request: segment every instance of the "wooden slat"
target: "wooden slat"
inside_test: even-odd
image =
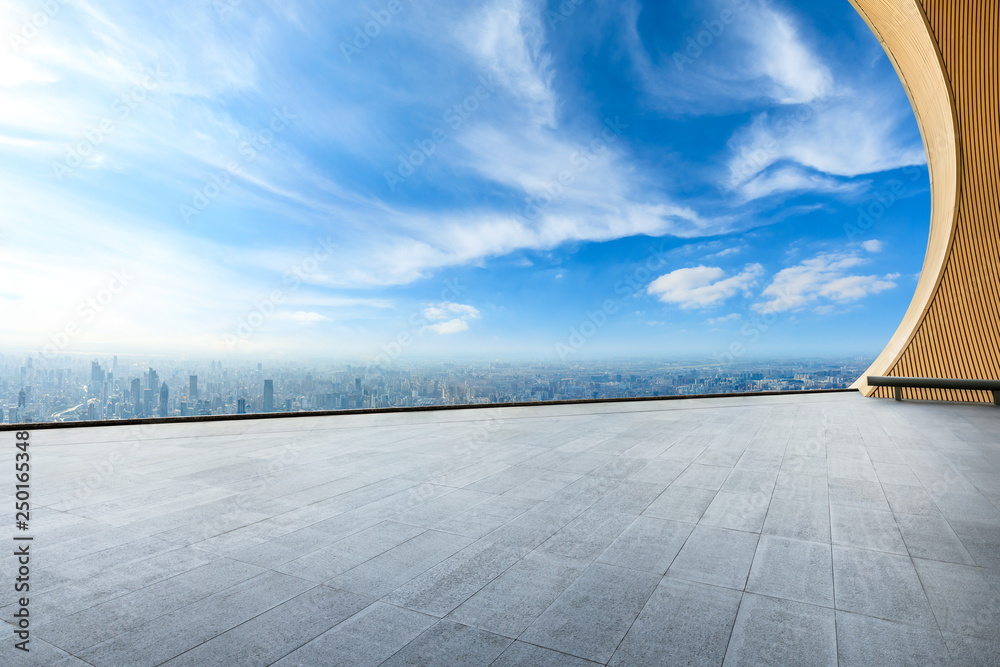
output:
[[[1000,379],[1000,136],[1000,64],[1000,0],[851,0],[881,41],[908,91],[924,139],[932,183],[931,233],[924,267],[915,295],[903,321],[887,347],[865,375]],[[975,391],[905,389],[904,397],[914,399],[993,402],[991,392]],[[866,386],[863,377],[855,386],[868,396],[891,397],[891,390]]]

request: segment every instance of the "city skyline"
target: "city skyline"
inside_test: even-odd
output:
[[[713,359],[626,359],[556,363],[539,360],[515,362],[425,361],[396,366],[335,362],[230,361],[199,359],[119,359],[118,355],[88,359],[84,357],[65,358],[59,366],[36,365],[36,359],[0,355],[0,423],[64,422],[196,416],[493,404],[729,393],[747,393],[847,388],[871,361],[872,357],[746,360],[732,356]]]
[[[35,5],[16,1],[4,17],[18,41],[4,55],[5,109],[0,116],[0,190],[8,207],[0,231],[0,308],[17,326],[0,331],[0,350],[36,352],[237,355],[352,355],[375,361],[399,345],[402,354],[535,355],[562,361],[619,354],[712,354],[739,341],[757,354],[876,351],[885,345],[910,301],[926,246],[929,195],[925,151],[905,93],[879,43],[849,4],[751,0],[614,5],[499,0],[422,6],[409,2],[335,9],[287,5],[282,10],[243,2],[183,3],[151,12],[112,2],[108,14],[86,5],[64,4],[29,38],[19,34]],[[592,326],[596,332],[574,347],[573,332]]]

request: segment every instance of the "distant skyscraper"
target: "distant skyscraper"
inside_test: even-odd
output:
[[[168,407],[169,390],[167,384],[164,382],[161,386],[159,393],[159,402],[158,417],[167,417]]]
[[[133,405],[133,416],[140,416],[141,412],[141,380],[138,378],[134,378],[131,382],[130,392]]]
[[[101,390],[102,385],[105,380],[105,373],[101,368],[100,363],[96,360],[92,362],[91,380],[89,388],[91,395],[99,395]]]
[[[273,384],[273,380],[269,379],[264,380],[263,399],[263,411],[267,413],[272,412],[274,407]]]
[[[153,409],[154,394],[152,389],[147,388],[143,392],[143,416],[151,416]]]
[[[246,399],[240,398],[237,402],[237,414],[246,414]]]
[[[362,388],[361,383],[362,382],[360,378],[356,378],[355,381],[355,389],[356,393],[360,393]]]
[[[26,393],[24,389],[20,389],[18,396],[18,408],[22,409],[22,410],[26,408]]]
[[[148,381],[147,388],[155,392],[159,390],[159,384],[158,375],[156,371],[150,368],[148,371]]]
[[[197,386],[198,376],[196,375],[189,375],[189,399],[193,400],[198,397],[198,390]]]

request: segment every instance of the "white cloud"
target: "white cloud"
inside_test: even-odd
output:
[[[658,296],[661,302],[679,305],[682,309],[707,308],[718,304],[740,292],[746,293],[756,282],[757,278],[763,273],[763,267],[758,264],[750,264],[739,274],[729,277],[724,270],[718,267],[701,266],[676,270],[654,280],[647,288],[647,293]]]
[[[833,301],[839,304],[853,302],[896,287],[897,273],[884,276],[853,274],[851,270],[863,265],[867,260],[853,253],[821,254],[777,273],[761,295],[768,300],[754,305],[754,309],[759,312],[771,313],[795,310],[814,305],[827,310],[830,304],[816,303],[824,300]]]
[[[623,9],[629,16],[629,48],[633,63],[651,96],[662,106],[673,112],[722,113],[740,109],[749,103],[764,100],[780,104],[807,103],[826,94],[834,85],[831,71],[809,47],[794,19],[765,0],[755,0],[736,12],[736,19],[728,24],[715,23],[717,32],[722,25],[722,34],[712,35],[705,23],[717,22],[723,11],[734,9],[733,3],[720,1],[704,3],[706,21],[692,22],[677,41],[673,53],[657,54],[658,63],[644,47],[637,24],[641,14],[641,3],[633,2]],[[703,46],[696,44],[701,37]]]
[[[444,302],[427,306],[424,311],[424,317],[431,321],[443,320],[456,314],[464,318],[476,319],[480,317],[479,310],[470,305],[462,304],[451,302]]]
[[[444,335],[459,333],[469,329],[468,320],[480,319],[480,310],[470,305],[451,302],[442,302],[428,305],[424,309],[423,314],[426,319],[435,323],[426,326],[426,328],[439,334]]]
[[[731,315],[715,318],[711,318],[706,321],[706,323],[712,326],[738,320],[741,319],[741,315],[737,313],[729,314]]]
[[[472,20],[460,29],[466,45],[483,66],[495,73],[501,82],[529,109],[533,123],[556,127],[556,99],[551,87],[552,74],[550,57],[544,50],[544,28],[539,17],[537,5],[521,0],[498,0],[475,15]]]
[[[315,323],[325,321],[330,321],[330,318],[315,312],[297,311],[290,314],[289,319],[300,322],[307,323]]]
[[[456,318],[451,320],[428,326],[429,329],[439,334],[444,335],[454,334],[468,330],[469,326],[466,320]]]
[[[800,191],[806,191],[816,193],[841,193],[856,192],[862,188],[863,184],[845,182],[836,178],[809,171],[793,165],[787,165],[759,173],[739,186],[738,193],[743,202],[762,198],[775,194],[782,194]],[[746,169],[748,164],[744,163],[735,169]],[[735,172],[730,172],[735,176]]]
[[[880,240],[876,240],[872,239],[874,240],[869,240],[862,243],[862,248],[866,251],[872,253],[877,253],[882,251],[884,244]]]

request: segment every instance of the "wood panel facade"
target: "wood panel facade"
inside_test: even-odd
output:
[[[865,375],[984,379],[1000,379],[1000,99],[1000,0],[850,0],[883,45],[898,72],[914,108],[927,151],[932,193],[931,227],[924,267],[913,300],[900,326],[886,348]],[[903,389],[904,398],[961,401],[993,402],[988,392],[916,389]],[[863,376],[855,386],[867,396],[891,397],[892,389],[868,387]]]

